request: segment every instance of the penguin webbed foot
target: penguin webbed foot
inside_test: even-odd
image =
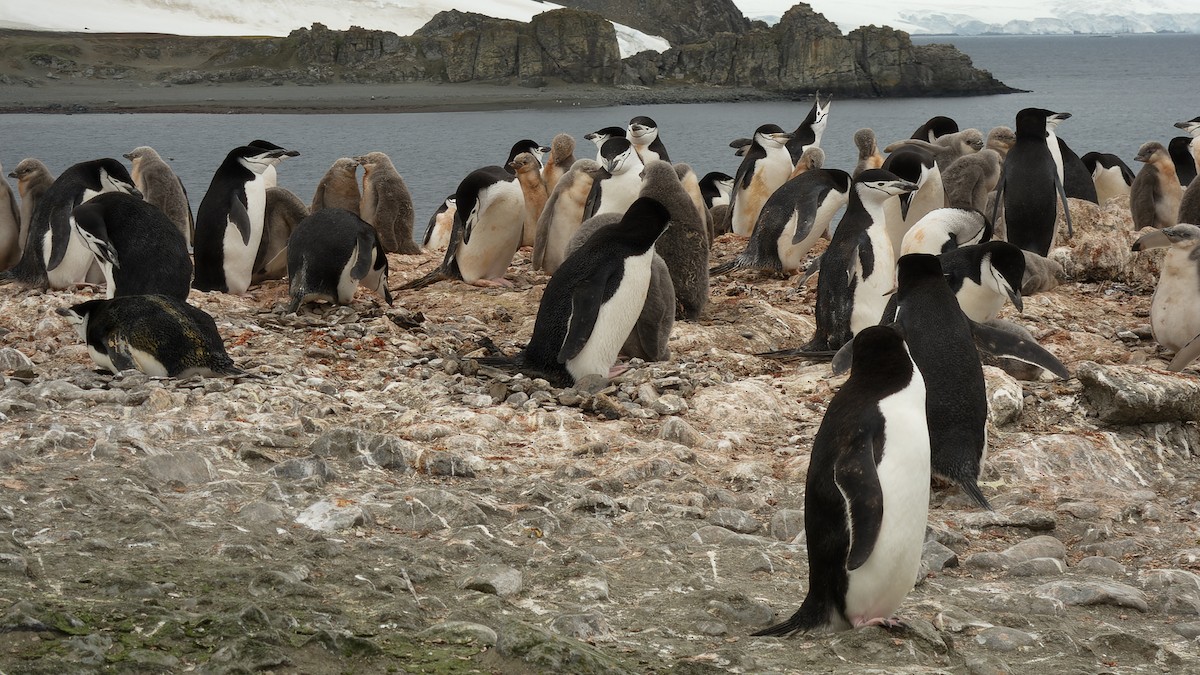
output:
[[[876,617],[869,619],[864,619],[860,618],[853,621],[854,628],[858,628],[870,626],[878,626],[888,630],[900,628],[904,628],[906,624],[894,617]]]
[[[471,282],[470,285],[482,288],[503,288],[510,289],[515,288],[515,285],[506,278],[500,277],[495,279],[481,279]]]

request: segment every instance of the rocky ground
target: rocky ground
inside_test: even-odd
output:
[[[898,611],[906,627],[776,639],[748,635],[796,610],[808,583],[801,504],[810,445],[837,380],[824,364],[774,362],[753,355],[807,340],[816,288],[742,271],[713,281],[711,306],[702,322],[676,324],[670,362],[635,366],[598,393],[559,388],[481,368],[470,359],[483,335],[512,351],[528,337],[545,280],[518,254],[508,291],[445,282],[382,306],[364,292],[354,305],[281,316],[287,287],[276,281],[241,297],[193,292],[192,302],[215,316],[234,360],[254,377],[178,381],[98,374],[73,331],[52,311],[95,294],[1,288],[0,420],[0,671],[7,673],[122,672],[863,673],[1175,673],[1200,671],[1200,463],[1200,378],[1163,373],[1164,355],[1148,334],[1155,256],[1128,253],[1127,215],[1080,206],[1072,248],[1055,254],[1078,279],[1026,300],[1021,321],[1078,376],[1066,382],[1021,382],[989,367],[991,450],[982,482],[996,512],[980,511],[953,488],[934,491],[921,580]],[[393,287],[426,272],[439,256],[393,257]],[[723,237],[714,258],[725,260],[741,246]]]

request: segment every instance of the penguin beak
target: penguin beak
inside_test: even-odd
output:
[[[539,146],[538,150],[543,154],[545,154],[550,153],[552,149],[548,146]]]
[[[1169,247],[1172,243],[1170,237],[1162,230],[1154,230],[1136,240],[1132,247],[1132,251],[1142,251],[1156,248]]]
[[[128,192],[131,195],[136,197],[140,199],[144,199],[143,194],[134,186],[130,185]]]
[[[773,139],[781,144],[786,144],[787,141],[793,138],[794,134],[785,132],[781,133],[775,133],[770,135]]]
[[[1023,300],[1019,292],[1015,290],[1010,286],[1006,288],[1008,297],[1019,312],[1023,312]]]
[[[294,150],[288,150],[280,149],[267,152],[268,157],[278,158],[299,156],[301,152]]]
[[[1143,162],[1145,163],[1150,161],[1153,153],[1151,152],[1139,152],[1139,154],[1134,157],[1135,161]]]
[[[15,171],[8,173],[8,177],[14,178],[19,180],[19,177]]]
[[[1057,113],[1049,119],[1059,122],[1068,119],[1072,116],[1070,112],[1060,112],[1062,113]]]
[[[134,160],[131,153],[125,153],[121,155],[123,156],[122,157],[130,160]]]
[[[593,132],[585,134],[584,139],[590,141],[594,140],[597,136],[597,134]]]

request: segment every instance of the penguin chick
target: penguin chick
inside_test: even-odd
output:
[[[1149,142],[1142,145],[1135,160],[1146,163],[1137,174],[1130,188],[1130,208],[1135,231],[1146,227],[1165,228],[1176,224],[1183,191],[1178,179],[1173,162],[1166,148],[1160,142]]]

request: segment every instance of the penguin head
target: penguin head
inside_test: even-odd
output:
[[[783,148],[788,142],[794,135],[785,131],[777,125],[773,124],[765,124],[757,128],[754,135],[754,141],[765,148]]]
[[[601,147],[601,155],[603,159],[605,169],[614,176],[636,168],[640,174],[641,162],[637,158],[636,152],[628,139],[623,138],[609,138]]]
[[[1200,115],[1190,120],[1178,122],[1174,124],[1174,127],[1183,130],[1190,135],[1194,137],[1200,137]]]
[[[25,158],[15,166],[13,171],[9,173],[9,177],[16,178],[19,182],[24,183],[43,176],[48,179],[52,180],[50,173],[46,165],[39,160],[32,158]]]
[[[644,166],[641,175],[644,184],[648,186],[662,186],[664,182],[669,185],[672,184],[679,184],[680,180],[677,172],[674,166],[669,162],[661,160],[653,160]]]
[[[1006,295],[1019,311],[1024,311],[1021,290],[1026,264],[1025,255],[1019,247],[1004,241],[990,241],[979,245],[982,254],[980,259],[981,277],[990,282],[995,292]]]
[[[818,141],[827,125],[828,117],[831,106],[832,99],[832,95],[826,98],[825,102],[822,104],[819,92],[816,92],[813,106],[806,118],[805,122],[814,133]]]
[[[1182,248],[1191,248],[1200,242],[1200,227],[1186,223],[1183,223],[1159,230],[1152,230],[1135,241],[1132,247],[1133,252],[1178,245]]]
[[[638,116],[631,119],[628,128],[628,138],[638,145],[650,145],[658,136],[658,129],[654,120],[645,116]]]
[[[1154,162],[1165,156],[1169,158],[1166,148],[1160,142],[1152,141],[1143,144],[1139,149],[1138,153],[1135,157],[1136,161],[1148,163]]]
[[[872,156],[878,152],[876,135],[871,128],[863,128],[856,131],[853,138],[856,147],[860,158],[868,157]]]
[[[981,131],[974,128],[969,128],[956,133],[957,142],[974,152],[980,152],[985,146],[985,141]]]
[[[373,151],[363,155],[355,157],[352,160],[364,169],[364,175],[367,175],[378,168],[385,167],[394,170],[394,167],[390,159],[385,153],[377,151]]]
[[[947,116],[933,116],[913,134],[912,138],[933,142],[940,137],[959,132],[959,126],[955,120]]]
[[[331,170],[338,172],[351,177],[355,177],[359,163],[353,158],[347,157],[343,157],[336,160],[331,166]]]
[[[121,155],[132,162],[135,167],[142,162],[157,160],[161,161],[161,157],[151,146],[140,146],[127,153]]]
[[[519,155],[523,153],[527,153],[533,157],[536,163],[537,168],[541,169],[542,158],[546,152],[550,152],[550,148],[541,145],[535,141],[528,139],[524,139],[514,144],[510,150],[505,166],[509,167],[514,159]]]
[[[986,146],[996,151],[1003,157],[1016,141],[1015,132],[1010,128],[1006,126],[998,126],[991,129],[987,135]]]
[[[265,140],[258,139],[250,142],[246,146],[271,151],[279,151],[279,158],[296,156],[300,156],[300,152],[295,150],[288,150],[280,146]]]
[[[920,187],[915,183],[901,179],[891,172],[884,169],[871,169],[861,173],[855,181],[855,191],[863,202],[881,203],[889,197],[909,193],[916,190]]]
[[[141,198],[142,194],[134,187],[133,180],[124,165],[115,159],[105,158],[92,163],[95,171],[94,179],[86,182],[93,183],[98,192],[121,192]]]
[[[241,146],[230,151],[227,157],[227,161],[232,160],[255,174],[262,174],[270,167],[278,164],[283,157],[299,155],[298,151],[291,151],[280,148],[269,149],[253,146]]]
[[[602,148],[605,142],[613,138],[624,138],[626,135],[626,130],[620,127],[613,126],[603,128],[585,135],[584,138],[593,142],[598,148]]]
[[[665,232],[669,225],[670,217],[668,209],[659,201],[650,197],[638,197],[626,211],[615,228],[614,232],[620,233],[620,238],[640,250],[647,250]]]
[[[551,155],[557,163],[572,157],[577,143],[571,135],[564,133],[559,133],[554,136],[551,145]]]
[[[814,145],[806,148],[797,162],[797,168],[804,167],[805,172],[822,168],[825,160],[825,152],[819,147]]]
[[[1015,133],[1018,138],[1042,139],[1047,138],[1050,118],[1059,114],[1043,108],[1025,108],[1017,113],[1015,121]]]
[[[865,328],[856,334],[851,344],[852,356],[851,366],[852,370],[851,377],[859,373],[871,373],[873,379],[887,383],[894,380],[900,389],[910,380],[915,369],[904,339],[897,326],[885,325],[876,325]]]
[[[542,165],[535,156],[528,152],[523,152],[518,154],[508,163],[508,167],[512,169],[517,175],[524,173],[540,171]]]
[[[69,324],[73,326],[80,337],[86,341],[88,323],[93,313],[97,312],[109,301],[105,299],[95,299],[64,308],[56,308],[55,313],[65,318]]]
[[[1062,112],[1056,113],[1052,112],[1046,117],[1046,122],[1048,131],[1056,128],[1059,124],[1072,116],[1070,112]]]

